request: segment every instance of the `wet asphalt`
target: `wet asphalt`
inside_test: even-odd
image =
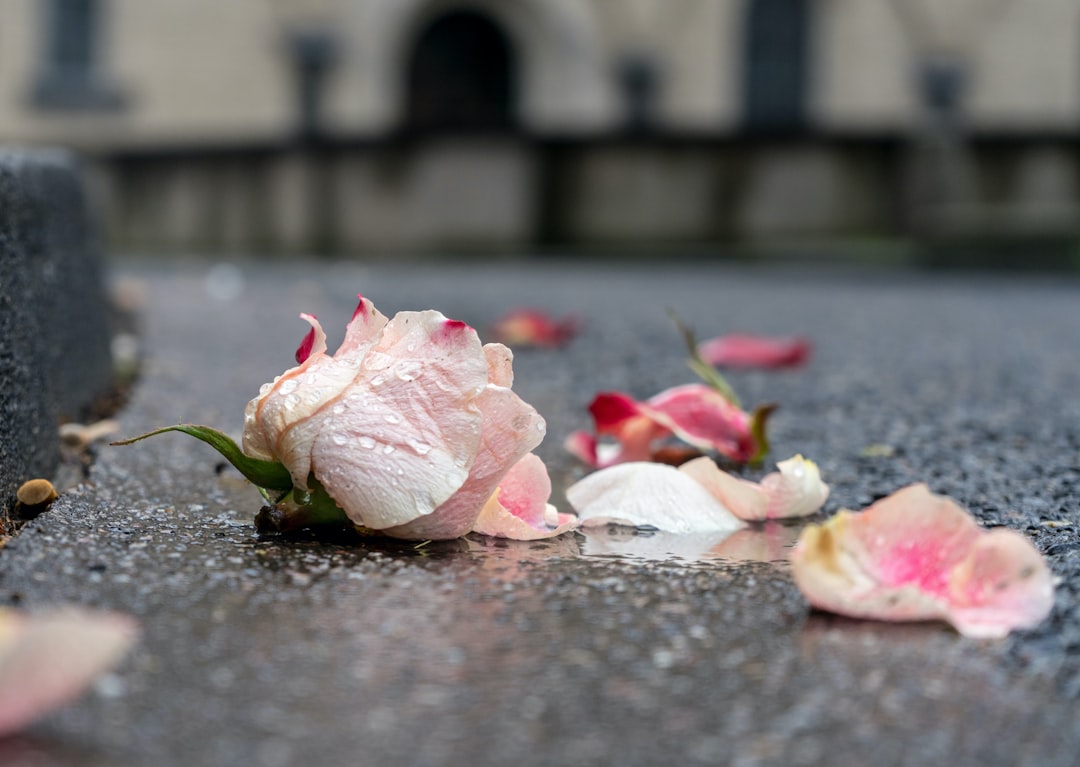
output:
[[[548,438],[538,451],[550,467],[557,495],[584,470],[560,447],[568,432],[587,425],[586,406],[596,390],[619,389],[640,397],[694,379],[666,310],[673,309],[703,337],[738,330],[811,336],[816,347],[810,366],[795,373],[738,373],[731,379],[747,405],[776,401],[773,459],[800,452],[818,462],[833,491],[824,513],[861,506],[910,482],[923,481],[967,506],[985,526],[1006,525],[1030,535],[1060,579],[1054,613],[1044,625],[1001,641],[971,641],[940,624],[894,625],[850,620],[809,611],[783,559],[798,527],[770,526],[724,542],[604,531],[532,544],[474,539],[427,545],[258,537],[251,522],[262,499],[203,444],[174,433],[127,448],[96,447],[91,473],[0,552],[0,600],[33,609],[68,602],[135,613],[143,622],[143,640],[125,663],[80,701],[0,744],[0,764],[37,767],[159,765],[707,765],[1074,765],[1080,753],[1080,280],[1049,276],[856,271],[832,267],[692,264],[611,265],[564,260],[446,265],[115,265],[112,284],[139,307],[144,373],[120,419],[124,435],[182,421],[212,424],[238,435],[245,402],[288,365],[306,328],[295,315],[316,312],[336,345],[361,291],[384,312],[435,307],[482,330],[510,307],[528,305],[582,316],[585,332],[564,350],[519,350],[514,388],[548,419]]]

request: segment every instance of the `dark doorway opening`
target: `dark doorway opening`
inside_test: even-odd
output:
[[[781,131],[803,129],[807,122],[807,72],[810,14],[807,0],[752,0],[748,11],[744,68],[744,124],[748,129]]]
[[[517,62],[511,42],[500,26],[487,15],[476,11],[456,11],[439,16],[424,29],[417,39],[408,65],[408,90],[407,123],[409,128],[426,131],[508,130],[516,124],[517,93]]]

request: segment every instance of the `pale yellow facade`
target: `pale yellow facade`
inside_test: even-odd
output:
[[[292,65],[285,42],[290,31],[312,24],[330,31],[338,51],[325,82],[323,121],[329,135],[377,137],[400,125],[405,97],[405,68],[419,29],[444,10],[481,9],[502,26],[521,60],[519,118],[523,126],[538,133],[602,134],[619,126],[626,108],[613,72],[627,53],[645,53],[660,72],[654,123],[658,128],[705,133],[731,131],[741,120],[747,0],[155,0],[100,0],[100,73],[123,94],[125,105],[113,110],[41,110],[27,97],[44,61],[47,0],[0,0],[0,142],[60,143],[95,148],[279,140],[289,135],[297,120]],[[919,119],[919,100],[913,77],[920,52],[955,43],[972,64],[966,121],[974,128],[1069,131],[1080,125],[1080,3],[1075,0],[956,0],[951,19],[925,0],[810,0],[807,93],[810,121],[815,128],[848,132],[909,130]],[[942,26],[934,35],[905,25],[897,6],[904,4],[906,13],[926,6],[927,29]],[[964,25],[965,35],[950,34],[949,25]]]
[[[1080,0],[0,0],[0,145],[39,144],[68,146],[84,152],[111,241],[122,250],[156,249],[373,253],[412,250],[532,248],[544,243],[632,244],[829,236],[907,235],[933,225],[973,233],[990,225],[1008,233],[1080,234]],[[467,16],[482,19],[510,53],[511,117],[491,131],[422,129],[409,73],[438,23]],[[93,15],[93,48],[72,96],[58,62],[56,10]],[[322,60],[317,89],[300,88],[303,55]]]

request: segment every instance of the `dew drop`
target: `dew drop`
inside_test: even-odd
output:
[[[348,437],[344,434],[339,432],[335,432],[332,436],[333,443],[340,446],[345,445],[348,441]]]
[[[393,359],[391,356],[381,352],[373,352],[368,353],[364,360],[364,367],[371,369],[385,369],[392,363]]]
[[[337,404],[332,410],[333,415],[342,415],[345,411],[345,406],[341,404]]]
[[[397,415],[391,414],[384,415],[384,419],[387,423],[392,424],[398,424],[402,421]]]
[[[390,454],[394,452],[396,448],[392,445],[385,445],[383,449],[383,453],[386,454]]]
[[[283,382],[282,382],[279,388],[279,393],[286,396],[296,390],[298,383],[295,379],[289,379]]]
[[[428,454],[432,448],[429,444],[415,440],[410,440],[409,445],[417,454],[422,456]]]
[[[361,447],[368,449],[373,449],[377,444],[375,440],[369,437],[365,436],[364,437],[360,437],[358,441]]]
[[[378,375],[371,379],[371,385],[374,387],[380,386],[384,384],[386,380],[384,376]]]
[[[272,388],[272,383],[264,383],[260,388],[259,392],[260,396],[266,395]]]
[[[287,409],[292,409],[296,407],[301,401],[299,396],[295,394],[290,394],[284,398],[283,406]]]
[[[421,365],[414,361],[403,361],[397,368],[395,372],[398,378],[403,381],[410,382],[419,377],[421,370]]]

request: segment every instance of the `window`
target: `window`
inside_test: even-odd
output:
[[[809,12],[807,0],[749,0],[744,68],[744,122],[749,129],[790,130],[806,127],[806,113]]]
[[[41,3],[44,34],[43,46],[44,56],[41,71],[32,91],[32,102],[41,109],[106,109],[119,107],[123,101],[117,90],[108,86],[100,69],[100,15],[101,3],[97,0],[50,0]]]
[[[438,17],[419,35],[409,63],[407,120],[409,127],[422,130],[466,130],[509,129],[515,124],[517,71],[514,52],[507,37],[499,26],[485,14],[472,11],[457,11]]]

